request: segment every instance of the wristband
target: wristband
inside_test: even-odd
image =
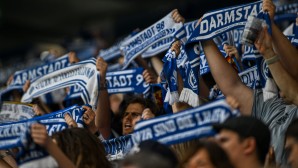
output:
[[[265,59],[266,64],[269,65],[274,63],[278,61],[280,60],[278,59],[280,59],[278,55],[276,55],[268,59]]]

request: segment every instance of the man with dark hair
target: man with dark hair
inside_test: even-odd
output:
[[[145,98],[133,96],[132,98],[125,103],[122,114],[122,134],[125,135],[132,133],[136,124],[136,122],[142,119],[149,119],[155,117],[155,113],[150,110],[150,108],[148,108]]]
[[[288,163],[290,164],[292,168],[298,168],[298,119],[296,119],[290,124],[286,132],[285,147],[287,158]]]
[[[222,148],[226,151],[233,165],[237,168],[241,168],[262,167],[264,164],[266,156],[269,150],[270,144],[270,132],[268,127],[264,123],[257,119],[252,117],[246,116],[240,116],[242,117],[232,118],[227,120],[223,123],[214,125],[213,127],[218,133],[217,139]]]
[[[127,135],[133,132],[136,122],[142,119],[149,119],[155,117],[154,111],[154,105],[150,104],[148,107],[145,98],[139,97],[134,96],[128,100],[125,104],[123,108],[124,109],[122,113],[123,114],[122,123],[122,134]],[[98,129],[104,139],[109,139],[112,131],[111,126],[111,112],[110,107],[109,96],[106,85],[105,80],[100,80],[99,87],[99,91],[98,102],[96,112],[96,118],[95,122]],[[103,58],[99,57],[96,62],[96,66],[98,71],[100,75],[100,79],[105,79],[108,65]]]

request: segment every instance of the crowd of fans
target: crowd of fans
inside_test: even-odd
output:
[[[43,124],[37,123],[31,125],[30,132],[33,142],[46,150],[49,155],[33,165],[24,165],[19,167],[56,167],[67,168],[74,167],[83,168],[100,167],[107,168],[111,167],[132,168],[173,168],[177,167],[190,168],[230,168],[289,167],[298,168],[298,61],[298,49],[288,39],[274,21],[275,11],[275,6],[272,0],[263,0],[262,9],[270,14],[272,34],[268,32],[268,26],[264,26],[259,33],[254,45],[266,62],[273,78],[273,83],[278,88],[270,99],[264,99],[264,89],[251,89],[244,84],[238,75],[239,71],[252,67],[242,62],[242,52],[234,46],[226,44],[222,47],[228,56],[228,58],[223,57],[218,45],[213,39],[201,41],[201,45],[211,71],[200,78],[200,105],[214,101],[209,98],[209,89],[220,90],[225,97],[226,101],[232,108],[240,111],[241,116],[228,119],[222,123],[214,124],[212,128],[216,131],[216,136],[194,139],[187,142],[168,146],[152,140],[143,141],[138,145],[138,149],[132,150],[122,159],[108,160],[102,141],[127,135],[132,134],[137,123],[141,120],[149,120],[164,115],[171,115],[164,108],[163,100],[159,99],[156,95],[152,97],[136,94],[109,94],[106,81],[107,72],[112,63],[106,60],[99,55],[96,59],[96,68],[100,77],[96,109],[88,106],[79,98],[69,102],[47,103],[41,97],[33,100],[35,116],[39,116],[63,109],[75,104],[82,105],[85,112],[82,117],[85,127],[81,129],[70,115],[64,115],[68,128],[49,136],[46,128]],[[144,68],[143,77],[147,84],[153,85],[161,82],[160,75],[163,65],[162,59],[165,53],[144,59],[140,56],[134,60],[137,65]],[[0,167],[18,167],[15,158],[16,151],[9,149],[2,149],[0,153]],[[27,92],[32,81],[28,80],[23,87],[22,91],[14,90],[3,100],[20,102],[23,93]],[[173,114],[193,108],[185,102],[176,102],[171,107]],[[174,52],[178,56],[181,50],[182,41],[176,40],[171,45],[169,50]],[[178,10],[174,10],[172,15],[175,22],[185,22],[184,18],[179,14]],[[70,64],[75,64],[80,61],[73,51],[68,54]],[[70,88],[59,90],[59,97],[65,97]],[[58,58],[64,54],[49,50],[48,54]],[[179,72],[178,71],[179,94],[183,85]],[[123,62],[123,56],[112,62]],[[298,25],[298,16],[292,24]],[[254,60],[249,63],[255,65]],[[235,64],[239,65],[239,69],[236,68]],[[196,25],[200,25],[200,19]],[[8,86],[12,79],[7,82]]]

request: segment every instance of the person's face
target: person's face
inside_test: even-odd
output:
[[[222,129],[216,138],[219,144],[225,151],[228,155],[233,165],[237,165],[237,163],[241,162],[241,157],[243,153],[243,147],[242,143],[239,138],[238,134],[232,131],[224,129]]]
[[[289,164],[290,164],[292,168],[298,168],[298,142],[292,137],[287,137],[285,145],[285,148],[288,154],[288,156],[287,160]]]
[[[185,167],[190,168],[215,168],[215,167],[210,160],[209,155],[207,151],[208,150],[202,149],[198,151],[189,159],[190,160],[186,163]]]
[[[142,105],[138,103],[131,103],[133,104],[129,104],[124,113],[124,115],[122,121],[122,125],[123,135],[126,135],[132,133],[134,129],[134,127],[137,121],[139,121],[141,119],[142,113],[144,109],[143,105]]]

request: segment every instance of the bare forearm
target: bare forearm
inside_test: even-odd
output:
[[[227,94],[231,94],[235,88],[235,85],[241,85],[242,83],[238,75],[234,69],[232,67],[225,59],[221,54],[214,42],[211,40],[207,40],[209,41],[205,41],[202,43],[205,54],[213,77],[221,90],[225,95]]]
[[[76,166],[71,161],[61,150],[58,146],[51,141],[49,141],[49,143],[46,148],[46,149],[51,156],[56,160],[59,166],[59,168],[75,168]]]
[[[98,103],[96,111],[96,118],[95,123],[100,132],[105,139],[108,139],[110,135],[111,131],[111,113],[110,106],[109,97],[108,93],[106,89],[99,91]]]
[[[210,40],[202,42],[203,47],[212,75],[216,82],[219,87],[225,96],[231,96],[235,98],[239,101],[240,105],[240,110],[243,115],[250,115],[251,113],[253,98],[253,93],[251,89],[247,87],[243,84],[235,70],[232,67],[225,59],[221,54],[219,50],[213,41],[214,40]]]
[[[163,66],[163,62],[157,57],[151,57],[151,62],[154,69],[157,74],[160,74],[162,70]]]
[[[296,79],[298,79],[298,70],[297,66],[298,62],[297,56],[298,58],[298,51],[291,43],[286,37],[279,29],[275,24],[272,24],[272,36],[273,46],[275,51],[280,57],[281,64],[284,66],[286,71],[292,76]]]
[[[293,77],[291,77],[283,67],[281,63],[279,62],[275,62],[277,63],[270,64],[269,67],[271,73],[274,79],[281,91],[285,94],[287,98],[295,104],[298,105],[298,82],[293,79]]]

